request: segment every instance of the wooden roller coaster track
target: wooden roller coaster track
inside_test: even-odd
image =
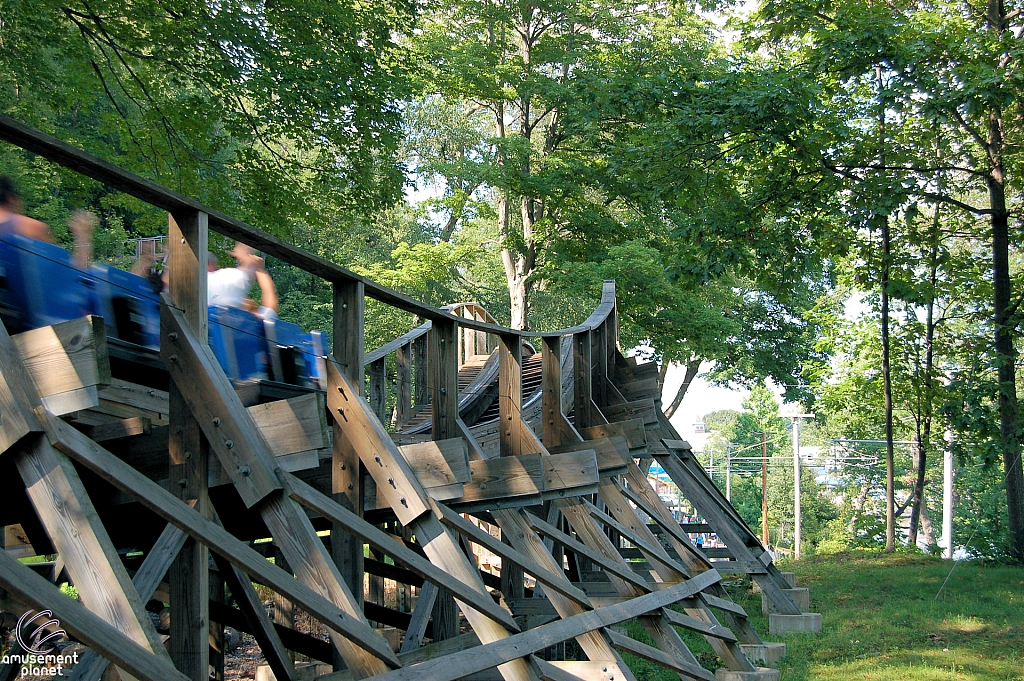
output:
[[[169,288],[162,298],[160,355],[134,365],[111,364],[100,320],[89,318],[10,337],[0,325],[0,521],[11,540],[0,554],[0,609],[18,616],[29,609],[50,610],[60,626],[90,649],[70,674],[80,681],[114,678],[160,681],[223,678],[223,626],[252,633],[276,679],[498,679],[515,681],[634,680],[621,650],[691,679],[713,679],[678,634],[678,627],[706,637],[730,678],[777,678],[777,672],[754,666],[766,645],[721,585],[723,573],[749,573],[777,614],[800,615],[789,585],[755,536],[716,489],[661,411],[656,368],[620,354],[614,282],[605,282],[601,302],[583,324],[567,329],[525,333],[504,327],[473,302],[435,309],[1,115],[0,138],[169,212]],[[333,351],[327,358],[324,390],[231,384],[207,346],[206,255],[209,230],[237,239],[333,284]],[[647,481],[647,468],[656,459],[728,548],[714,561],[697,547]],[[364,351],[364,305],[368,297],[417,316],[427,322],[375,351]],[[296,606],[323,625],[327,640],[297,631],[282,615]],[[18,552],[57,555],[44,574],[15,559]],[[654,645],[627,638],[616,625],[637,618]],[[162,636],[145,609],[169,602],[169,625]],[[272,590],[276,606],[272,620],[253,583]],[[385,578],[403,595],[395,603],[381,597]],[[72,581],[80,599],[70,600],[53,582]],[[296,653],[322,666],[296,665]],[[18,672],[0,667],[0,681]]]

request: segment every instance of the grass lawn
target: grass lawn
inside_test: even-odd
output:
[[[787,642],[788,654],[779,665],[784,681],[811,679],[829,681],[856,679],[879,681],[1024,681],[1024,572],[1022,568],[965,563],[958,564],[937,599],[936,595],[954,563],[920,555],[851,553],[780,564],[781,569],[796,572],[798,586],[810,588],[811,610],[823,614],[823,634],[769,637],[767,618],[761,615],[760,595],[750,592],[748,583],[728,589],[748,612],[754,626],[764,639]],[[679,677],[644,661],[629,657],[627,661],[640,681],[668,681]],[[705,668],[715,669],[717,659],[703,640],[688,634],[684,637]],[[637,622],[629,622],[628,633],[635,638],[650,642]]]

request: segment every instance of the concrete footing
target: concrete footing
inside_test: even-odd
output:
[[[792,615],[771,613],[769,617],[769,631],[771,635],[776,635],[792,633],[821,633],[822,629],[821,613],[805,613],[798,615]]]
[[[783,590],[794,602],[801,612],[805,612],[810,611],[809,598],[809,588],[790,588]],[[762,607],[762,613],[767,615],[778,611],[774,604],[767,598],[766,594],[761,593]]]
[[[781,677],[780,670],[760,667],[753,671],[732,671],[724,669],[718,669],[715,673],[715,678],[719,681],[779,681]]]
[[[750,661],[755,664],[760,663],[770,667],[775,665],[786,655],[786,644],[778,642],[765,642],[760,644],[740,644],[741,650]]]

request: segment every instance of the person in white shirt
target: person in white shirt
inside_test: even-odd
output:
[[[208,304],[245,309],[263,319],[277,319],[278,299],[275,285],[265,266],[264,259],[256,254],[254,249],[237,241],[231,253],[237,262],[237,267],[216,269],[217,261],[212,252],[208,256]],[[260,287],[262,302],[258,305],[248,296],[254,282]]]

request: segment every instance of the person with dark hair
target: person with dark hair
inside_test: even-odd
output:
[[[53,244],[52,232],[47,224],[21,214],[23,207],[23,201],[12,180],[6,176],[0,176],[0,237],[15,234]],[[92,235],[97,223],[97,217],[89,211],[75,210],[68,221],[68,226],[75,240],[73,251],[74,262],[83,269],[88,267],[92,258]]]

